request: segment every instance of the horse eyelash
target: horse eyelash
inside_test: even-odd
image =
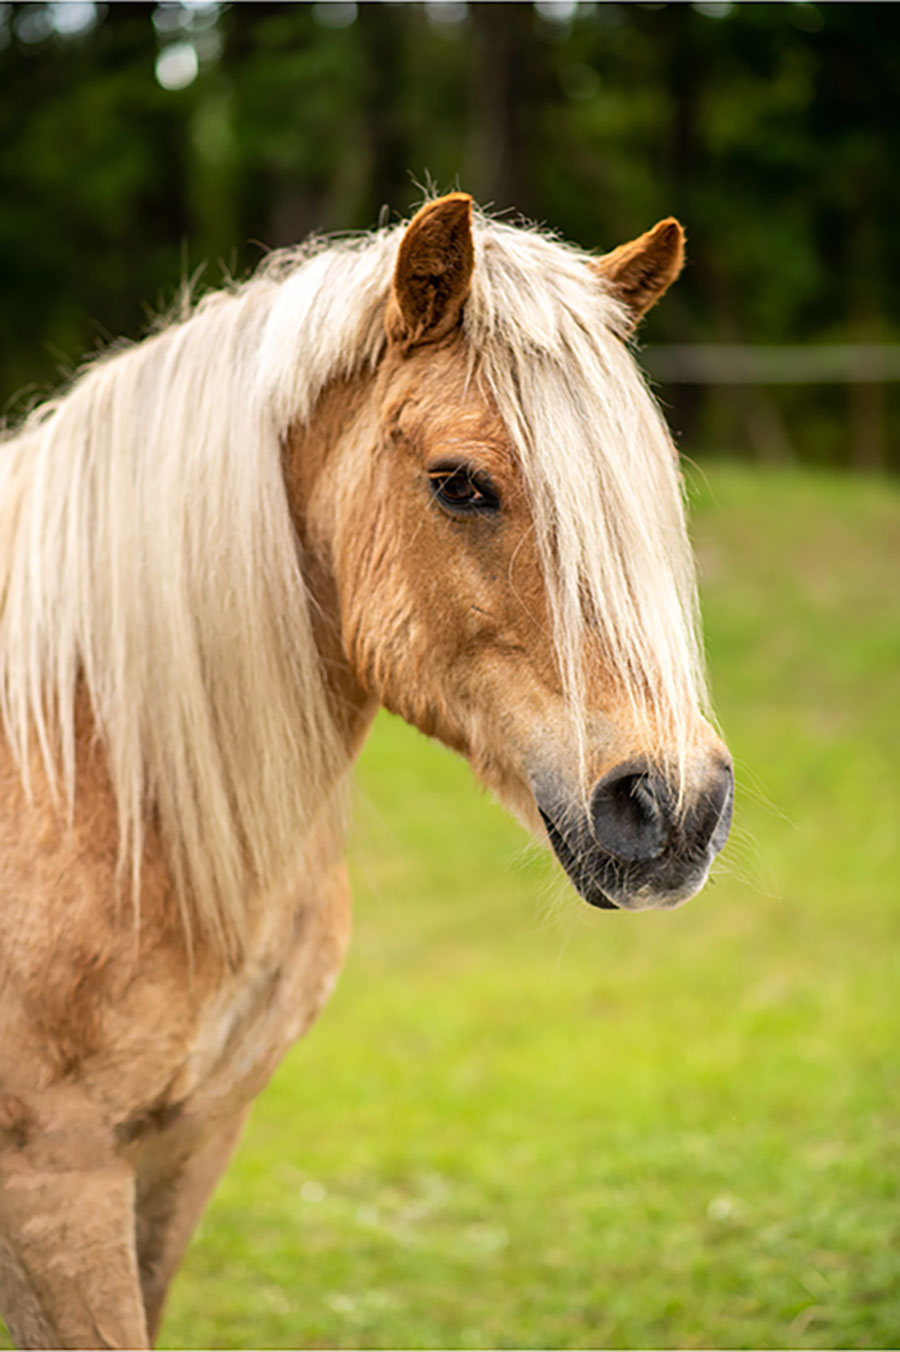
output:
[[[469,514],[492,514],[500,509],[500,496],[491,479],[485,474],[464,463],[448,463],[432,467],[427,472],[433,495],[440,505],[446,510],[456,515]],[[465,477],[469,485],[481,496],[475,501],[457,500],[443,496],[442,488],[456,477]]]

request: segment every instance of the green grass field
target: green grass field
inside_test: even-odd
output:
[[[722,727],[736,758],[739,796],[733,837],[706,891],[678,912],[633,916],[589,910],[565,884],[558,869],[474,783],[466,766],[390,717],[380,719],[361,761],[352,849],[357,928],[347,970],[318,1027],[289,1057],[256,1107],[248,1134],[201,1227],[172,1293],[161,1346],[399,1348],[897,1347],[900,1331],[900,492],[884,483],[716,465],[690,479],[713,686]]]

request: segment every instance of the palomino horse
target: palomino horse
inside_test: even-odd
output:
[[[0,446],[0,1029],[0,1305],[14,1337],[24,1346],[143,1347],[156,1333],[166,1291],[196,1222],[238,1139],[247,1106],[332,990],[348,937],[349,901],[342,851],[344,789],[351,764],[380,704],[462,753],[480,778],[554,850],[579,893],[594,905],[630,909],[673,906],[698,890],[728,832],[733,781],[727,752],[704,718],[693,577],[673,447],[624,340],[682,266],[682,228],[672,219],[604,257],[591,258],[538,233],[474,217],[470,198],[459,192],[427,204],[407,227],[274,256],[250,282],[204,299],[187,318],[95,363]]]

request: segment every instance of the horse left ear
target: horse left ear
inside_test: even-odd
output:
[[[456,192],[435,200],[420,209],[409,225],[401,242],[393,279],[393,292],[386,319],[388,336],[406,350],[419,343],[436,341],[451,331],[459,321],[470,284],[474,260],[472,229],[472,198],[467,194]]]
[[[646,233],[594,261],[590,266],[607,283],[616,299],[623,303],[632,316],[633,328],[676,279],[684,263],[684,230],[675,218],[669,217],[661,221]]]

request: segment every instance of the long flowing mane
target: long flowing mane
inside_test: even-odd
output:
[[[286,878],[302,859],[303,837],[340,765],[283,478],[283,444],[289,427],[308,420],[326,383],[375,366],[384,348],[384,313],[401,230],[280,252],[243,286],[208,296],[183,320],[86,368],[65,395],[41,408],[0,444],[0,704],[6,735],[26,778],[37,747],[50,781],[71,809],[76,785],[76,709],[83,694],[107,756],[118,808],[121,868],[137,887],[148,820],[156,822],[188,917],[227,947],[240,941],[250,897]],[[463,319],[474,377],[490,390],[519,451],[545,564],[560,664],[577,724],[585,734],[581,653],[586,626],[597,627],[623,680],[685,754],[689,716],[703,697],[692,574],[674,458],[661,418],[623,341],[623,316],[578,252],[541,234],[477,218],[475,271]]]
[[[583,762],[588,738],[583,661],[587,631],[600,642],[646,745],[655,746],[681,796],[692,727],[697,711],[708,704],[700,642],[694,562],[688,542],[677,458],[668,430],[626,343],[631,319],[599,282],[586,255],[540,233],[492,223],[485,227],[464,320],[472,358],[517,446],[530,497],[554,621],[556,650]]]

